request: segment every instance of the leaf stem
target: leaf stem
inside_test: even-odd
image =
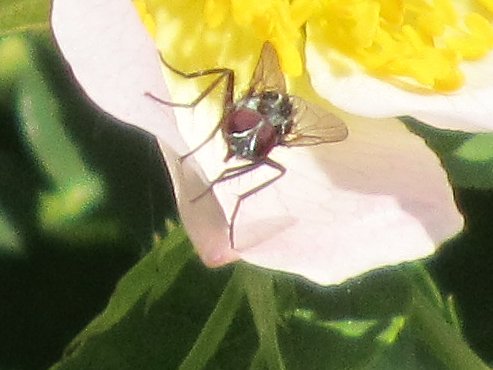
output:
[[[273,275],[265,271],[240,265],[238,268],[242,273],[246,293],[258,334],[260,343],[259,354],[263,358],[269,369],[286,369],[280,349],[277,334],[277,325],[279,320],[279,316],[274,288]]]
[[[239,308],[245,291],[241,288],[241,280],[239,270],[235,270],[220,298],[216,306],[187,356],[179,367],[180,370],[194,370],[204,368],[209,360],[211,359],[218,349],[221,342],[224,338],[234,318],[236,312]]]
[[[420,335],[420,337],[440,361],[446,365],[447,369],[454,370],[486,370],[490,369],[470,348],[466,342],[458,332],[453,325],[449,324],[437,310],[429,304],[421,293],[416,292],[414,298],[414,308],[412,316],[413,326]]]
[[[449,322],[450,314],[448,305],[443,300],[439,290],[423,266],[415,266],[414,270],[406,274],[407,279],[413,288],[413,305],[411,314],[412,326],[418,335],[419,339],[423,341],[434,355],[450,370],[473,370],[490,369],[474,352],[462,336],[458,328],[460,327],[454,322]]]

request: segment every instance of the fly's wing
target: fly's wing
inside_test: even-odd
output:
[[[308,102],[298,97],[292,96],[293,105],[296,110],[293,127],[290,133],[283,138],[283,145],[288,146],[307,146],[340,141],[344,140],[348,135],[348,130],[344,122],[339,118],[322,107]]]
[[[281,93],[286,93],[286,86],[284,76],[281,69],[277,53],[274,47],[270,42],[266,41],[262,48],[261,54],[250,83],[250,91],[252,92],[259,93],[265,91],[277,91]]]

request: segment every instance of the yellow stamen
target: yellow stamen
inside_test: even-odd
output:
[[[204,17],[209,27],[216,28],[220,26],[224,21],[226,17],[229,12],[229,0],[210,0],[205,2],[204,11]]]
[[[398,80],[438,91],[450,91],[460,88],[465,80],[460,68],[462,62],[480,59],[493,49],[493,28],[491,21],[493,14],[493,0],[264,0],[260,1],[244,0],[202,0],[201,5],[204,31],[220,35],[227,29],[226,37],[234,40],[236,31],[243,38],[250,34],[261,43],[267,40],[272,42],[279,55],[283,71],[288,75],[295,76],[302,74],[304,68],[301,54],[305,23],[309,26],[311,40],[330,48],[335,49],[355,60],[370,73],[382,78]],[[166,8],[169,0],[133,0],[151,34],[155,33],[159,9]]]
[[[253,31],[260,40],[268,40],[272,42],[278,52],[283,70],[288,74],[296,76],[301,74],[303,70],[302,59],[297,47],[301,38],[301,29],[314,10],[316,2],[305,0],[296,0],[291,2],[287,0],[254,1],[248,0],[205,0],[204,15],[207,24],[213,27],[219,27],[229,14],[240,28],[248,32]]]
[[[318,14],[309,20],[310,27],[318,34],[317,40],[321,40],[359,62],[370,72],[384,78],[403,78],[407,81],[414,80],[419,85],[439,91],[448,91],[460,88],[464,81],[460,66],[461,61],[478,59],[485,56],[493,47],[493,28],[490,22],[485,16],[478,13],[469,13],[459,12],[458,2],[447,0],[325,0]],[[478,0],[486,9],[493,10],[493,1]]]

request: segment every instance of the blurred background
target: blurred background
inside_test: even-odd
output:
[[[117,280],[150,249],[156,233],[164,234],[165,217],[174,219],[176,215],[172,191],[155,139],[151,136],[114,120],[96,109],[83,95],[76,85],[56,49],[50,30],[15,33],[0,38],[0,337],[0,369],[32,369],[45,368],[59,357],[64,347],[106,304]]]
[[[172,189],[156,141],[152,136],[115,120],[97,109],[78,87],[58,51],[49,28],[49,1],[0,1],[0,369],[44,369],[59,359],[66,345],[106,306],[118,280],[150,249],[157,235],[166,236],[166,220],[177,221]],[[448,244],[427,264],[443,295],[454,295],[467,341],[484,360],[493,361],[493,206],[493,191],[467,189],[455,183],[457,200],[467,219],[466,231]],[[429,139],[429,145],[439,152],[446,165],[447,145],[464,141],[464,136],[447,134],[447,138]],[[416,132],[430,138],[428,130],[412,126]],[[492,165],[481,170],[493,171]]]

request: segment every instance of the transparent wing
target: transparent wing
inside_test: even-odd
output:
[[[283,138],[283,145],[288,146],[307,146],[340,141],[344,140],[348,135],[348,130],[343,120],[342,120],[322,107],[318,105],[310,103],[298,97],[293,96],[293,105],[296,109],[296,113],[294,119],[295,123],[290,133]]]
[[[270,42],[266,41],[263,45],[259,60],[256,67],[250,83],[250,90],[257,93],[265,91],[277,91],[281,93],[286,93],[286,86],[284,76],[281,69],[277,53],[274,47]]]

